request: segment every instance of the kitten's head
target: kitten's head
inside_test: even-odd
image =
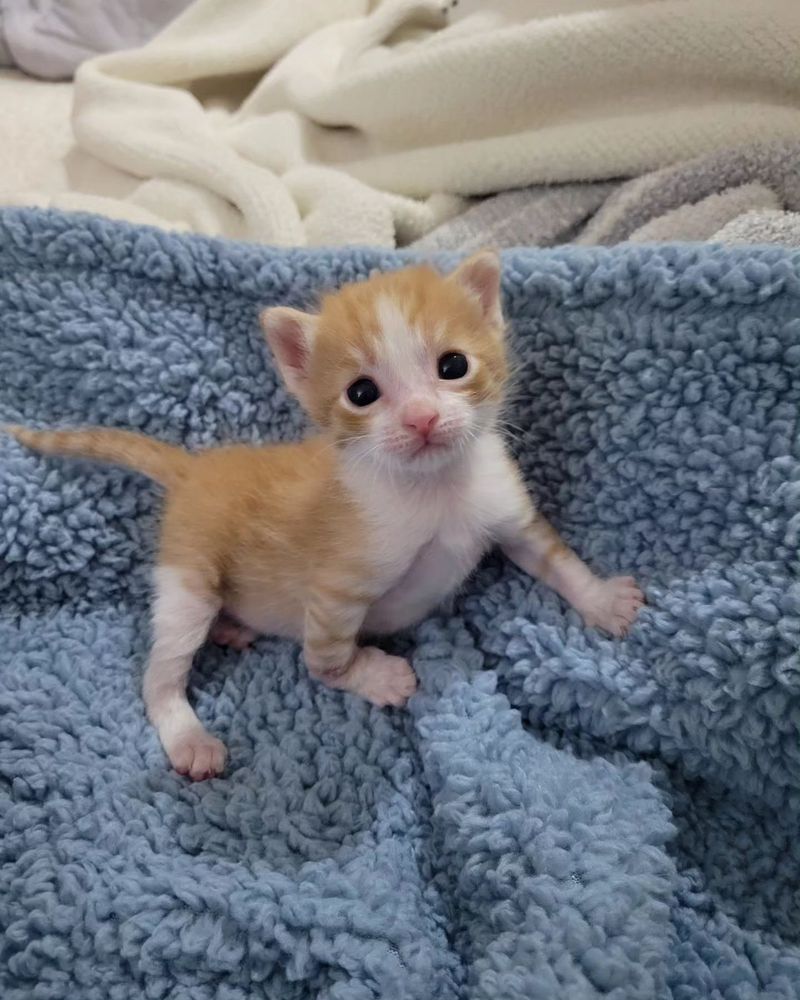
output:
[[[317,315],[282,307],[266,309],[260,319],[286,384],[316,422],[331,433],[348,455],[388,470],[415,472],[433,471],[450,463],[496,420],[507,375],[500,296],[500,263],[496,254],[486,251],[476,254],[446,277],[429,267],[414,267],[369,278],[326,296]]]

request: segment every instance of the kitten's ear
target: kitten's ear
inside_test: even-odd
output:
[[[459,284],[480,303],[485,319],[493,325],[503,327],[503,320],[500,296],[500,287],[502,270],[499,255],[493,250],[486,249],[478,252],[459,265],[449,277]]]
[[[266,308],[260,315],[260,322],[283,379],[287,387],[303,404],[306,400],[312,347],[317,325],[317,316],[287,307]]]

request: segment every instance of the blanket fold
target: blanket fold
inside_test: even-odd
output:
[[[0,438],[0,990],[4,998],[162,998],[235,1000],[259,994],[305,1000],[574,998],[780,1000],[800,997],[797,822],[800,805],[800,538],[800,256],[780,249],[630,248],[507,253],[503,289],[517,357],[509,434],[527,479],[565,535],[599,571],[636,571],[650,602],[629,638],[614,643],[584,628],[556,597],[495,556],[484,564],[453,607],[393,641],[411,651],[421,685],[407,712],[380,711],[311,680],[293,644],[266,637],[243,655],[210,647],[199,654],[190,686],[199,717],[230,746],[226,777],[193,785],[171,772],[142,708],[139,687],[148,641],[149,572],[159,500],[153,485],[122,470],[36,456]],[[280,439],[302,434],[303,418],[278,382],[257,329],[257,309],[277,302],[308,306],[320,291],[410,259],[382,250],[279,251],[167,234],[88,217],[8,209],[0,215],[0,422],[97,423],[138,429],[195,447],[218,441]]]
[[[701,240],[798,245],[797,226],[792,222],[800,205],[800,188],[797,165],[800,160],[800,143],[795,138],[778,142],[737,145],[687,160],[627,181],[584,184],[538,185],[501,193],[477,203],[416,241],[412,249],[422,253],[454,249],[466,251],[488,245],[504,248],[523,246],[549,246],[572,242],[584,245],[609,245],[621,242],[680,242]],[[736,219],[755,213],[750,223]]]
[[[73,126],[77,143],[64,192],[4,191],[3,200],[88,210],[169,227],[282,245],[401,244],[413,241],[465,208],[465,198],[531,185],[626,178],[737,144],[794,139],[800,130],[800,71],[794,55],[800,43],[800,12],[793,0],[726,0],[661,0],[657,3],[579,0],[564,10],[556,4],[464,4],[464,14],[440,0],[304,0],[198,0],[141,49],[102,56],[85,63],[76,74]]]

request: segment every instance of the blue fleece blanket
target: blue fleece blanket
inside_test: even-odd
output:
[[[449,612],[396,641],[411,645],[422,688],[407,712],[381,711],[310,681],[292,644],[265,638],[244,655],[208,647],[199,657],[191,691],[203,719],[231,748],[226,777],[194,785],[171,772],[144,715],[138,687],[148,643],[148,581],[159,501],[150,483],[120,470],[34,456],[5,438],[0,444],[0,993],[5,1000],[243,1000],[257,996],[286,1000],[505,1000],[800,997],[800,446],[800,256],[783,251],[669,247],[509,253],[504,298],[515,331],[514,448],[545,509],[598,571],[635,571],[651,602],[628,639],[615,643],[585,629],[557,598],[498,558],[487,561]],[[259,305],[310,303],[319,290],[403,263],[401,255],[369,251],[282,252],[168,235],[88,218],[10,210],[0,215],[0,420],[72,425],[93,422],[139,430],[190,445],[295,437],[303,420],[277,381],[256,326]]]

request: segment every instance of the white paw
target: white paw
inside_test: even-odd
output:
[[[202,729],[195,729],[175,738],[166,748],[171,764],[178,773],[186,775],[196,782],[220,775],[224,769],[227,753],[225,745],[218,739]]]
[[[605,580],[596,579],[577,608],[587,626],[598,628],[616,637],[625,636],[645,603],[645,597],[632,577],[616,577]]]
[[[417,688],[417,678],[409,663],[403,658],[389,655],[375,647],[368,647],[361,650],[357,661],[353,666],[352,686],[348,685],[348,690],[360,695],[378,707],[392,706],[402,707]]]

